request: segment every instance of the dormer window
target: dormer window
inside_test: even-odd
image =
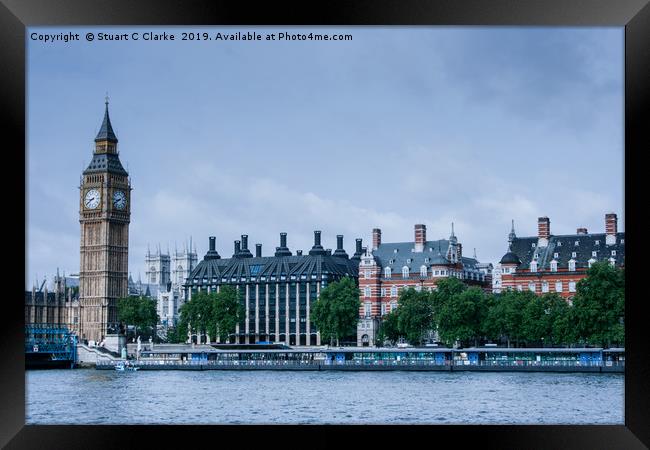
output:
[[[391,297],[397,297],[397,288],[396,286],[392,286],[391,289]]]
[[[559,257],[559,253],[556,252],[553,254],[554,258],[558,258]]]
[[[390,259],[389,262],[389,264],[393,264],[394,263],[394,259]]]
[[[552,272],[557,272],[557,264],[558,264],[556,260],[552,260],[550,263],[550,268]]]
[[[404,278],[408,278],[409,276],[409,268],[406,266],[405,265],[402,269],[402,277]]]
[[[624,244],[625,243],[624,239],[622,239],[620,240],[621,244]]]
[[[575,260],[571,259],[570,261],[569,259],[568,265],[569,271],[575,271],[576,267],[575,264]]]
[[[425,277],[427,276],[427,267],[423,265],[420,269],[420,276]]]
[[[425,263],[428,263],[429,262],[429,258],[427,258],[429,257],[425,258]]]
[[[562,242],[560,241],[558,241],[557,244],[558,247],[562,246]]]
[[[609,260],[610,265],[613,267],[615,266],[615,262],[616,262],[614,258],[612,257],[610,257]]]
[[[600,243],[600,241],[599,240],[595,240],[595,245],[599,245]]]
[[[576,252],[572,252],[572,258],[576,258],[577,257],[577,253]]]
[[[369,287],[365,287],[364,290],[364,297],[370,297],[371,295],[371,288]]]
[[[537,263],[536,261],[532,261],[530,264],[530,272],[537,272]]]
[[[532,248],[535,248],[536,246],[535,242],[534,244],[533,242],[531,245]]]
[[[409,257],[407,260],[407,264],[408,262],[410,264],[412,261],[411,257],[410,259]]]
[[[396,247],[394,250],[394,253],[397,253],[398,251],[398,250]]]
[[[574,246],[578,246],[579,245],[579,241],[575,241]]]
[[[611,253],[612,256],[616,256],[616,250],[612,250]]]
[[[596,260],[592,258],[589,260],[588,261],[588,267],[591,268],[591,267]]]
[[[384,274],[385,278],[390,278],[391,276],[391,269],[390,267],[386,267],[384,270]]]
[[[597,255],[597,251],[592,251],[591,254],[593,258],[594,256],[594,259]]]

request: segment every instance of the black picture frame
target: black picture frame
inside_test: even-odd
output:
[[[329,448],[352,443],[362,443],[369,447],[393,442],[397,443],[437,445],[445,439],[452,444],[486,448],[549,448],[632,449],[650,446],[650,401],[647,392],[650,378],[648,340],[644,332],[643,296],[634,296],[642,261],[642,213],[646,202],[634,181],[644,180],[640,158],[648,151],[648,81],[650,77],[650,7],[647,0],[527,0],[392,0],[306,2],[302,1],[250,2],[196,0],[183,3],[173,0],[0,0],[1,101],[4,158],[13,156],[11,166],[5,161],[5,174],[25,183],[25,158],[19,149],[25,149],[25,54],[26,50],[25,27],[40,25],[326,25],[500,25],[545,26],[625,26],[625,217],[627,245],[625,425],[616,426],[475,426],[225,426],[25,426],[25,376],[23,346],[24,290],[21,284],[10,280],[10,296],[5,300],[0,344],[2,351],[2,394],[0,402],[0,444],[9,448],[62,448],[167,447],[172,440],[186,441],[189,447],[224,445],[250,445]],[[13,236],[26,235],[26,225],[9,219],[15,230]],[[20,204],[11,211],[20,211]]]

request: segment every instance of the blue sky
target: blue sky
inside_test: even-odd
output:
[[[592,232],[604,232],[604,213],[617,212],[620,230],[624,230],[623,28],[373,27],[331,28],[163,27],[31,28],[30,33],[78,32],[82,41],[49,43],[27,40],[27,286],[59,269],[79,273],[78,187],[81,173],[89,163],[108,91],[112,124],[119,140],[120,159],[130,174],[133,186],[129,268],[135,279],[142,272],[147,245],[178,248],[192,236],[201,259],[207,250],[208,236],[216,235],[218,252],[225,258],[233,254],[233,240],[248,233],[250,247],[262,242],[264,255],[271,254],[285,230],[291,250],[311,248],[314,230],[321,230],[324,247],[336,248],[336,234],[345,234],[345,249],[352,254],[356,236],[370,243],[372,227],[382,228],[384,242],[413,241],[413,224],[426,223],[428,240],[447,238],[452,220],[466,256],[475,248],[479,261],[496,263],[506,250],[511,218],[519,235],[536,235],[537,216],[550,216],[552,234],[569,234],[582,225]],[[197,31],[216,32],[352,33],[353,41],[262,41],[86,42],[85,32]]]

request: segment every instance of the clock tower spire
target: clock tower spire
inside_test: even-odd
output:
[[[78,332],[81,339],[101,341],[109,334],[119,333],[119,325],[117,315],[117,299],[128,296],[128,228],[130,221],[130,199],[131,189],[129,177],[120,162],[117,147],[118,140],[110,121],[107,96],[103,121],[95,140],[95,149],[89,166],[83,171],[80,189],[80,219],[81,230],[80,253],[80,322]]]

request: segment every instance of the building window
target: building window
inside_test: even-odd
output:
[[[391,289],[391,297],[397,297],[397,288],[396,286],[392,286]]]
[[[616,250],[612,250],[611,253],[612,256],[616,256]]]
[[[597,251],[592,251],[592,257],[594,257],[594,259],[597,255]]]
[[[574,246],[578,246],[579,245],[579,241],[575,241]]]
[[[386,288],[381,288],[381,296],[384,297],[386,296]]]
[[[554,258],[558,258],[559,257],[559,253],[555,252],[553,255]]]
[[[596,261],[596,260],[592,258],[592,260],[591,258],[588,262],[588,267],[591,268],[593,263]]]
[[[391,312],[395,310],[396,310],[396,309],[398,305],[399,304],[395,301],[392,301],[390,304],[390,306]]]
[[[386,304],[382,302],[381,305],[381,314],[382,316],[386,314]]]
[[[523,291],[523,286],[524,285],[520,284],[518,285],[517,286],[517,290],[519,291]]]
[[[557,261],[553,260],[550,263],[550,268],[552,272],[557,272]]]
[[[548,282],[542,282],[541,289],[543,293],[545,293],[549,292],[549,286]]]
[[[537,263],[536,261],[532,261],[530,264],[530,272],[537,272]]]
[[[535,283],[533,282],[529,282],[528,287],[529,291],[534,292],[535,292]]]
[[[419,292],[421,291],[421,285],[416,285],[415,288],[416,291]]]
[[[595,245],[599,245],[599,240],[595,240]]]
[[[402,269],[402,277],[404,278],[408,278],[409,276],[409,268],[406,266],[405,265]]]
[[[577,256],[577,252],[572,252],[571,256],[573,257],[571,258],[576,258]]]
[[[364,297],[370,297],[371,295],[371,288],[369,287],[365,287],[364,290]]]
[[[557,244],[558,247],[562,246],[562,242],[560,241],[558,241]]]
[[[364,271],[364,277],[365,279],[369,279],[370,277],[370,272],[368,271]]]
[[[536,246],[535,242],[534,244],[533,242],[531,245],[532,248],[535,248]]]
[[[427,268],[424,264],[420,269],[420,274],[422,277],[426,277],[427,275]]]
[[[385,278],[390,278],[391,276],[391,269],[390,267],[386,267],[384,270],[384,274]]]
[[[615,262],[616,262],[614,258],[610,258],[609,261],[611,266],[613,267],[615,266]]]
[[[364,305],[364,313],[365,317],[370,317],[371,313],[371,303],[369,302],[365,302]]]
[[[576,292],[576,285],[575,281],[569,281],[568,286],[569,293],[570,292]]]
[[[561,281],[556,281],[555,284],[555,291],[558,292],[562,292],[563,290],[563,285]]]
[[[625,242],[624,239],[621,239],[620,242],[622,244],[626,243]]]
[[[572,258],[570,261],[569,259],[568,265],[569,271],[575,271],[576,269],[576,263]]]

